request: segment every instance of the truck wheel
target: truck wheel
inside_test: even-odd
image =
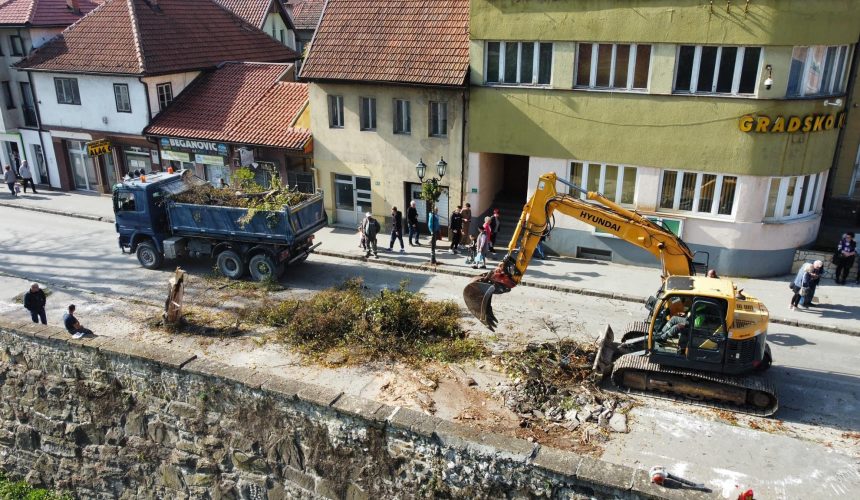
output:
[[[142,266],[147,269],[156,269],[160,268],[163,262],[163,256],[156,248],[152,242],[147,241],[138,244],[136,252],[137,258]]]
[[[235,280],[241,279],[245,273],[245,265],[239,254],[232,250],[225,250],[217,255],[217,266],[221,274],[228,278]]]
[[[278,269],[271,258],[265,254],[257,254],[250,259],[249,266],[251,276],[253,280],[260,282],[271,279],[277,279],[278,273]]]

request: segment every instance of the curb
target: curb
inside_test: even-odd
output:
[[[647,297],[637,296],[576,287],[523,280],[519,285],[554,291],[639,303],[644,303]],[[829,332],[857,337],[860,337],[860,330],[842,328],[826,325],[821,325],[809,322],[776,317],[770,317],[770,322],[783,325]],[[445,274],[470,278],[478,275],[464,271],[442,268],[428,264],[412,264],[399,262],[386,259],[380,259],[375,262],[393,267]],[[113,224],[115,220],[105,217],[44,208],[19,205],[6,202],[0,202],[0,206],[27,210],[109,223]],[[343,259],[365,262],[368,260],[361,256],[323,250],[316,250],[313,252],[320,255]]]

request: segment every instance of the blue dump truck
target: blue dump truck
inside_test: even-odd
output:
[[[287,266],[301,262],[320,244],[313,244],[314,233],[328,224],[321,192],[316,193],[295,206],[286,206],[280,211],[258,211],[248,218],[248,209],[222,206],[178,203],[171,197],[206,182],[192,176],[190,171],[183,170],[175,173],[154,173],[124,181],[113,188],[113,200],[116,230],[119,235],[119,245],[123,253],[135,253],[141,265],[149,270],[159,268],[165,258],[174,259],[185,256],[198,257],[215,257],[219,271],[230,279],[240,279],[249,272],[254,280],[278,279]]]

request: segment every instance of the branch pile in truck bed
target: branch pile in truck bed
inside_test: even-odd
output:
[[[280,188],[267,191],[255,192],[245,192],[235,191],[228,188],[218,188],[207,183],[194,186],[183,192],[170,196],[173,201],[180,203],[232,207],[254,209],[258,211],[266,210],[279,211],[284,206],[291,206],[296,205],[310,198],[313,195],[292,189]]]

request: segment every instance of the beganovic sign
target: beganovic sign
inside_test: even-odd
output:
[[[846,115],[844,111],[833,114],[816,114],[799,117],[795,116],[786,117],[780,116],[773,118],[763,115],[743,115],[739,121],[739,129],[743,132],[770,133],[798,133],[815,132],[844,127]]]
[[[164,150],[179,151],[197,154],[212,155],[216,155],[226,157],[228,156],[228,148],[226,144],[212,141],[178,138],[173,138],[163,137],[160,141],[161,148]]]

